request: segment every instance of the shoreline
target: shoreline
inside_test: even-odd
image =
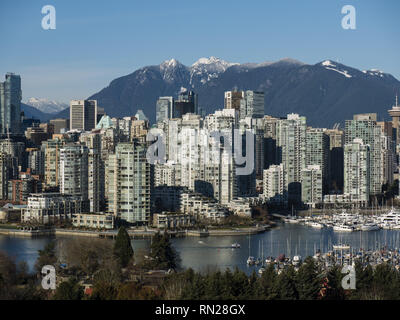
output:
[[[31,238],[40,237],[58,236],[69,237],[89,237],[98,238],[113,239],[117,236],[118,230],[105,231],[85,230],[61,229],[53,228],[55,229],[32,230],[24,230],[0,227],[0,235],[19,237],[27,237]],[[265,232],[273,227],[269,225],[263,225],[263,226],[243,228],[201,230],[167,231],[172,237],[181,238],[188,237],[231,236],[235,236],[252,235]],[[132,239],[145,238],[152,238],[157,232],[164,233],[165,231],[152,229],[148,230],[128,230],[128,234]]]

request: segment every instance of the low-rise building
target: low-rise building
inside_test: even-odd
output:
[[[348,206],[367,207],[368,205],[368,201],[360,201],[360,200],[357,195],[355,196],[351,194],[347,193],[343,194],[329,194],[324,196],[323,198],[324,206],[329,207],[344,207]]]
[[[223,207],[217,203],[214,199],[205,197],[201,194],[193,192],[187,191],[189,192],[183,192],[181,196],[181,200],[180,211],[194,216],[197,218],[202,219],[204,218],[214,220],[219,220],[226,217],[229,213],[227,208]]]
[[[226,205],[226,207],[236,215],[240,216],[251,217],[252,215],[252,211],[250,203],[243,199],[246,199],[244,198],[239,198],[233,200]]]
[[[26,208],[22,210],[22,214],[21,221],[28,222],[47,223],[61,220],[72,219],[72,215],[77,213],[88,212],[89,210],[89,202],[86,200],[82,200],[82,197],[78,195],[70,195],[55,193],[39,193],[37,194],[31,194],[28,198],[28,203]]]
[[[193,225],[195,221],[194,217],[192,215],[180,213],[172,213],[164,212],[162,213],[158,213],[153,215],[153,226],[159,228],[167,228],[188,227]]]
[[[115,218],[112,214],[102,213],[77,213],[72,215],[72,222],[74,227],[80,227],[100,229],[114,229],[115,223]]]
[[[24,208],[26,208],[26,205],[17,205],[9,203],[8,203],[1,208],[0,209],[0,222],[20,222],[21,220],[21,213]]]

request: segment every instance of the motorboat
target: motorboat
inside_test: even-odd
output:
[[[352,226],[347,225],[343,224],[337,224],[333,226],[333,230],[339,232],[352,232],[354,231],[354,227]]]
[[[292,216],[285,219],[286,224],[287,223],[296,224],[300,222],[300,219],[297,218],[297,216]]]
[[[324,228],[324,224],[317,222],[313,222],[309,223],[309,226],[313,228],[320,229]]]
[[[296,254],[293,258],[292,263],[295,267],[296,266],[301,263],[301,256],[297,255]]]
[[[247,265],[254,265],[255,263],[255,258],[253,256],[249,256],[247,260]]]
[[[232,243],[231,247],[235,249],[240,248],[240,244],[238,243]]]
[[[267,257],[265,261],[267,265],[268,264],[273,263],[274,262],[274,258],[272,257]]]
[[[379,230],[380,228],[376,223],[370,222],[368,222],[364,224],[361,227],[361,231],[372,231]]]
[[[400,212],[392,208],[388,213],[381,216],[380,219],[381,224],[382,228],[387,229],[395,229],[393,228],[399,225],[400,225]]]
[[[333,245],[333,249],[336,250],[350,250],[350,245],[346,244],[340,244],[338,245]]]

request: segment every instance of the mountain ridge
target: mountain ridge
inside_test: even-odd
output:
[[[199,96],[199,106],[207,113],[223,108],[224,92],[236,88],[240,90],[256,90],[265,92],[265,114],[281,117],[293,112],[306,116],[308,124],[317,127],[331,127],[335,122],[343,123],[345,119],[351,119],[354,113],[377,112],[380,118],[388,119],[387,111],[393,105],[396,92],[400,92],[400,82],[390,74],[374,69],[364,71],[327,59],[312,65],[288,57],[274,62],[248,63],[239,64],[214,57],[199,59],[190,66],[186,66],[175,59],[164,60],[160,65],[144,66],[131,73],[112,80],[107,87],[88,97],[88,99],[96,99],[99,106],[104,108],[107,115],[120,117],[134,114],[141,108],[153,123],[155,119],[155,106],[159,96],[177,96],[182,87],[195,91]],[[68,116],[67,109],[54,115],[54,117]]]

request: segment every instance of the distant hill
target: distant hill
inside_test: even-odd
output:
[[[89,97],[98,101],[98,105],[104,108],[107,115],[120,117],[135,114],[138,109],[142,109],[151,122],[155,122],[155,105],[159,96],[177,96],[182,87],[195,91],[199,96],[199,105],[207,114],[223,107],[224,91],[236,88],[240,90],[259,90],[265,92],[265,113],[274,116],[284,116],[288,113],[294,112],[306,116],[308,124],[318,127],[330,127],[335,123],[351,119],[354,113],[377,112],[380,118],[388,118],[387,111],[393,105],[396,92],[400,92],[400,82],[389,74],[374,69],[363,71],[328,60],[312,65],[305,64],[291,59],[285,59],[275,62],[236,64],[213,57],[200,59],[191,66],[186,66],[173,59],[165,61],[159,65],[144,67],[128,75],[115,79],[105,88]],[[68,116],[68,109],[54,116]]]
[[[39,110],[32,106],[22,103],[21,104],[21,111],[23,111],[26,118],[33,118],[38,119],[42,122],[45,122],[52,118],[54,116],[53,114],[45,113]]]
[[[33,97],[28,99],[25,103],[30,106],[34,107],[40,111],[45,112],[43,113],[53,114],[57,113],[69,107],[68,104],[56,101],[45,99],[47,98],[35,98]]]

